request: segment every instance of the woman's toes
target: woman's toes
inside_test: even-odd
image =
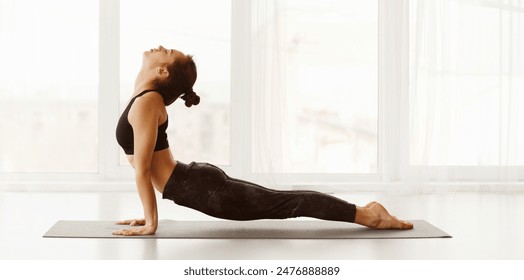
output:
[[[413,228],[413,224],[409,222],[401,220],[394,216],[391,216],[397,223],[398,224],[400,229],[411,229]]]
[[[412,223],[404,221],[402,223],[402,229],[413,229],[413,227],[414,227]]]

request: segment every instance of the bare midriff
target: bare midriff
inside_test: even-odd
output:
[[[163,193],[164,188],[174,169],[176,165],[176,161],[173,157],[170,149],[168,147],[167,149],[156,151],[153,154],[150,169],[151,181],[156,190],[157,190],[161,193]],[[134,169],[134,155],[127,155],[128,161]]]

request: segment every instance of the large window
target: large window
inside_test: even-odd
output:
[[[14,173],[25,172],[57,172],[61,173],[82,172],[98,172],[98,1],[80,1],[52,0],[47,1],[29,0],[20,1],[10,0],[0,0],[0,172]]]
[[[292,172],[301,173],[377,173],[378,144],[378,1],[315,1],[287,0],[284,7],[285,47],[288,53],[286,61],[286,87],[292,127],[284,137],[292,138]]]

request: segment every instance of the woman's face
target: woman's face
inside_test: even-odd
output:
[[[165,49],[162,45],[157,48],[153,49],[144,52],[143,57],[143,67],[150,68],[154,68],[159,66],[163,66],[171,64],[178,58],[185,55],[179,51],[172,49]]]

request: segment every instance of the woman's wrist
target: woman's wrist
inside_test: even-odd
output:
[[[145,226],[148,227],[152,228],[156,230],[158,226],[158,223],[156,222],[146,222]]]
[[[157,221],[149,221],[147,219],[145,225],[148,226],[157,226],[158,222],[157,224]]]

